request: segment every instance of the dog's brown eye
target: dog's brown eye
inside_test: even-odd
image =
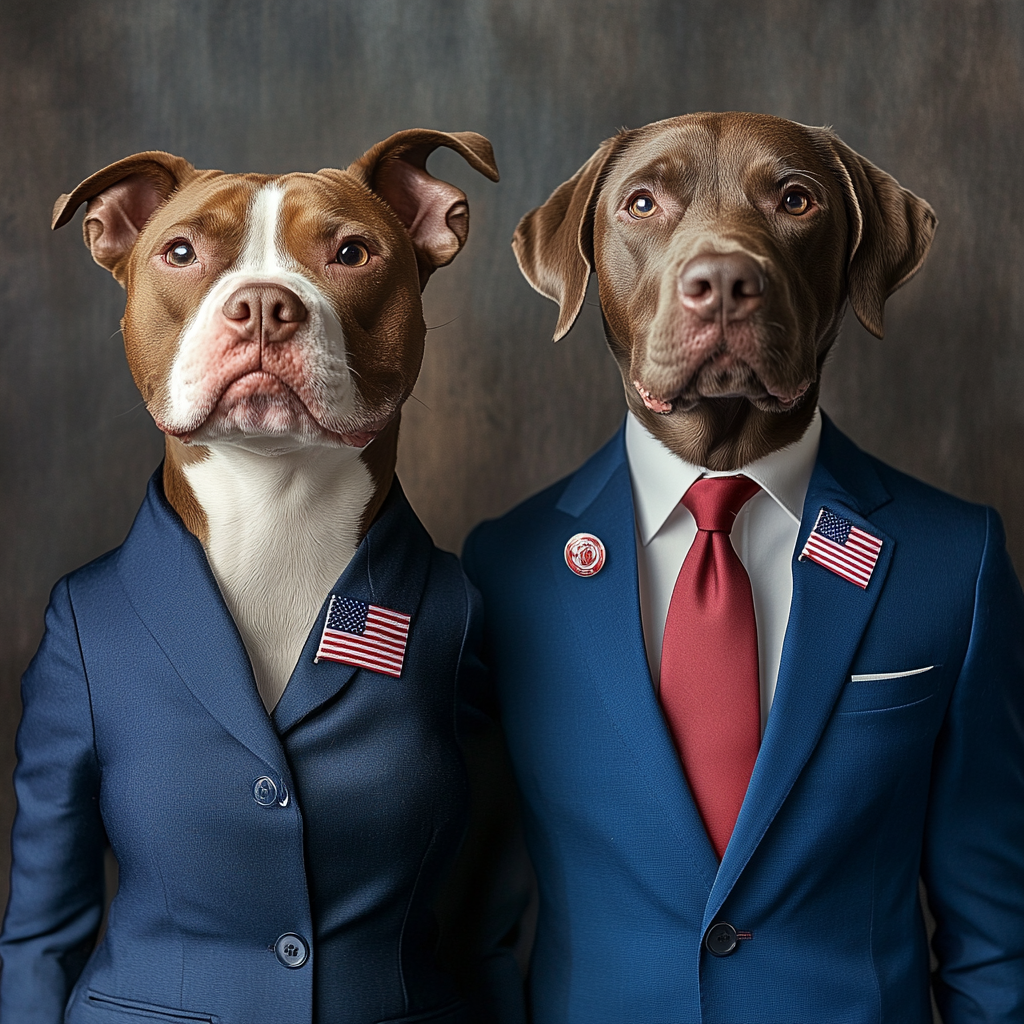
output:
[[[171,265],[177,267],[183,267],[188,266],[196,262],[196,255],[191,245],[186,242],[178,242],[172,246],[165,256],[166,261]]]
[[[655,211],[656,205],[652,197],[646,194],[642,194],[635,197],[630,203],[628,207],[628,211],[633,218],[644,219],[650,217]]]
[[[799,216],[805,213],[810,209],[811,203],[810,197],[805,192],[798,190],[790,190],[783,196],[783,205],[787,213],[795,216]]]
[[[342,245],[339,249],[336,258],[337,262],[350,267],[357,267],[365,265],[369,259],[369,253],[365,246],[361,244],[353,242],[349,242]]]

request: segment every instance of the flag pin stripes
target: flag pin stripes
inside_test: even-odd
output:
[[[328,660],[365,668],[398,678],[401,674],[408,638],[411,616],[402,613],[347,597],[332,595],[323,632],[314,661]]]
[[[799,557],[801,561],[807,559],[813,561],[863,589],[867,587],[883,545],[883,540],[855,527],[852,523],[823,506],[819,511],[815,524]]]

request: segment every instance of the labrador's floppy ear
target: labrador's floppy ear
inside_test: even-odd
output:
[[[851,224],[848,272],[849,302],[863,326],[878,338],[884,335],[884,305],[887,298],[918,271],[929,251],[937,224],[937,217],[929,204],[902,186],[891,176],[855,152],[835,136],[830,137],[832,148],[846,174],[844,183]]]
[[[449,133],[427,129],[409,129],[395,134],[375,145],[349,166],[348,171],[388,203],[409,232],[419,262],[421,287],[433,271],[451,262],[466,242],[469,229],[469,210],[465,194],[454,186],[431,176],[425,169],[427,158],[438,147],[447,147],[459,154],[476,170],[493,181],[499,181],[499,176],[490,142],[482,135],[472,132]]]
[[[128,257],[142,228],[156,210],[180,184],[196,173],[192,165],[182,158],[160,151],[147,151],[130,156],[106,167],[87,178],[69,194],[60,195],[54,206],[51,226],[54,230],[67,223],[81,203],[88,202],[83,228],[84,241],[98,264],[110,272],[124,288]]]
[[[617,137],[605,141],[576,174],[557,188],[545,203],[526,214],[520,221],[513,235],[512,246],[521,271],[535,290],[559,304],[560,310],[553,340],[557,341],[569,331],[581,311],[594,262],[593,239],[594,200],[599,182],[618,141]]]

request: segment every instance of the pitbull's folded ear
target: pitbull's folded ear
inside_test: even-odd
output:
[[[83,227],[84,240],[95,261],[110,272],[123,287],[128,257],[142,228],[155,211],[182,182],[196,173],[192,165],[180,157],[162,151],[148,151],[130,156],[106,167],[87,178],[70,193],[59,197],[53,209],[52,228],[56,229],[67,223],[82,202],[89,201]]]
[[[937,223],[936,215],[929,204],[903,187],[893,178],[832,136],[831,145],[846,175],[847,200],[850,214],[850,252],[848,268],[849,302],[862,325],[879,339],[884,334],[884,305],[887,298],[914,275],[922,264],[931,246]]]
[[[512,246],[521,271],[536,291],[559,304],[560,312],[553,340],[557,341],[569,331],[581,311],[594,261],[593,242],[594,198],[599,181],[620,137],[604,141],[598,150],[575,175],[556,189],[544,204],[528,213],[520,221],[513,235]]]
[[[448,133],[426,129],[411,129],[396,133],[373,147],[349,166],[348,171],[388,203],[409,232],[417,255],[422,287],[433,271],[451,262],[466,242],[469,229],[469,210],[465,194],[454,186],[431,176],[425,169],[427,158],[438,147],[447,147],[461,155],[473,168],[493,181],[499,181],[499,176],[490,142],[483,136],[473,132]],[[331,173],[329,168],[319,173]]]

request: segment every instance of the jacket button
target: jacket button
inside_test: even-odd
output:
[[[287,968],[300,968],[307,962],[309,954],[309,949],[305,940],[300,936],[294,933],[284,933],[277,940],[274,946],[274,951],[280,963]]]
[[[708,929],[704,942],[706,949],[713,955],[717,957],[727,957],[735,951],[738,945],[738,939],[737,930],[729,922],[717,922]]]
[[[255,780],[252,789],[253,797],[256,803],[264,807],[268,807],[272,806],[277,802],[278,796],[278,789],[273,779],[264,776]]]

